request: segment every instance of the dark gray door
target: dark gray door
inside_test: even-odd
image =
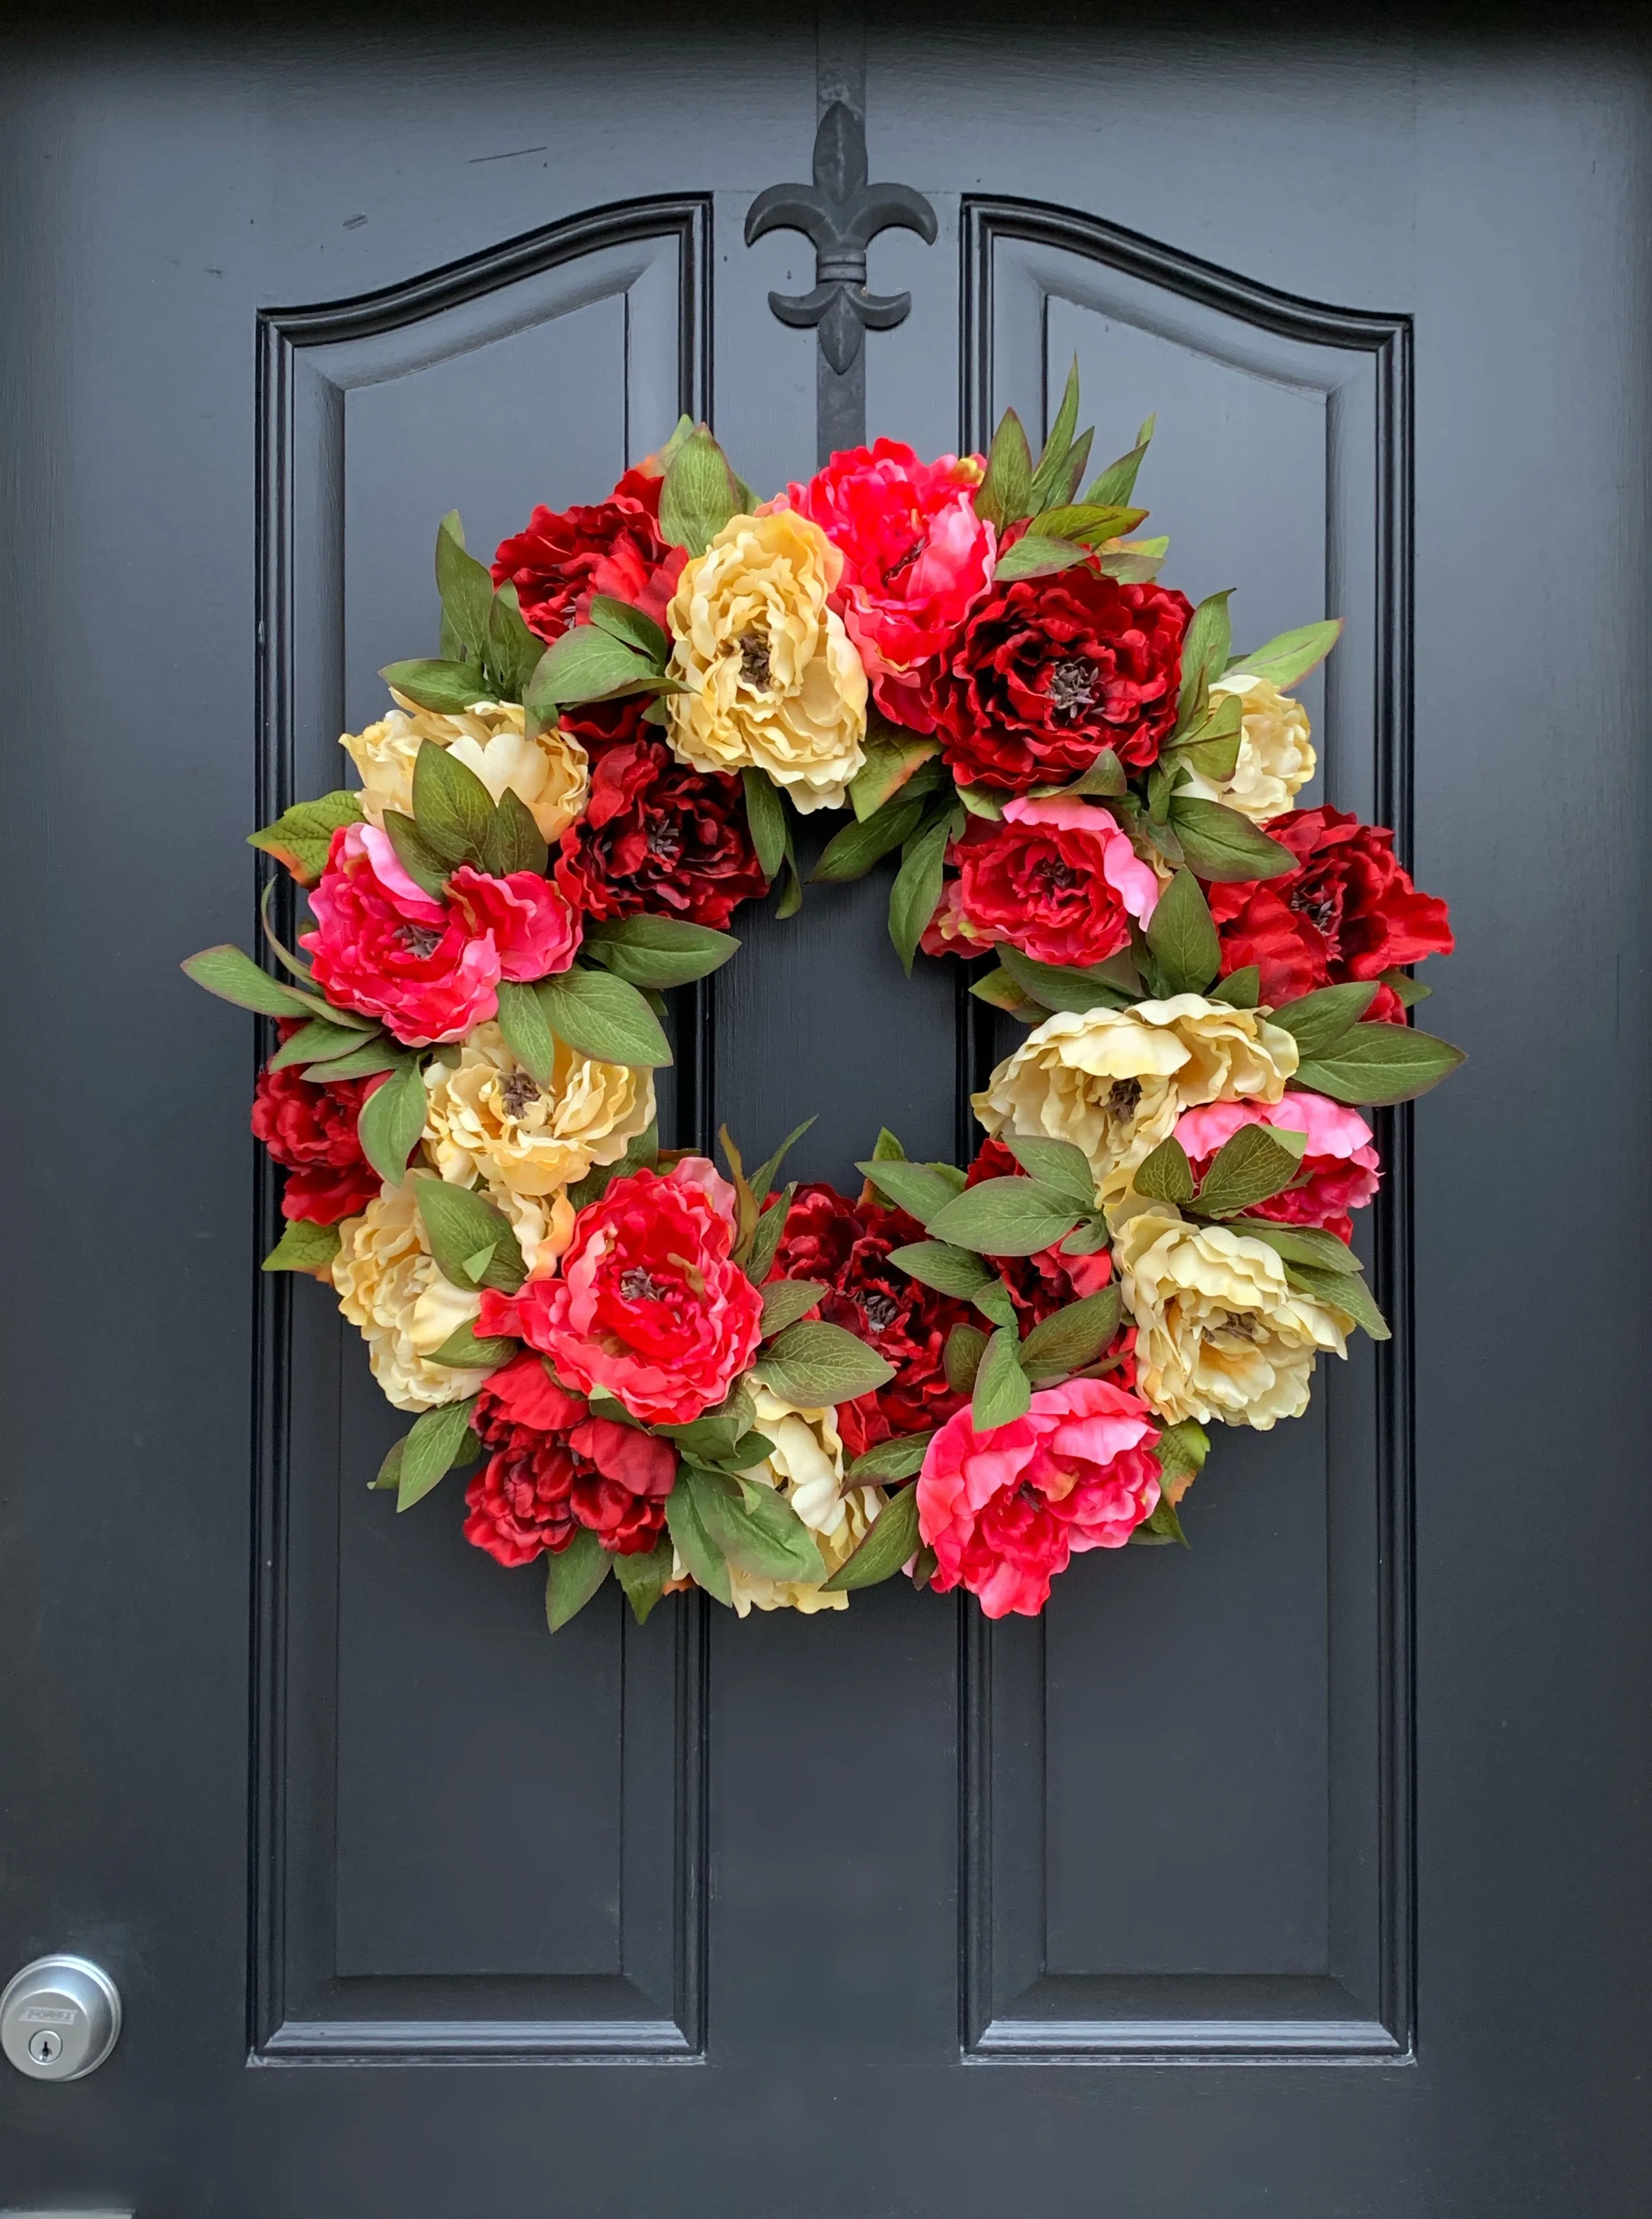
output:
[[[69,2087],[0,2073],[0,2203],[235,2219],[1210,2219],[1643,2212],[1647,2203],[1651,1505],[1643,1479],[1647,1335],[1647,52],[1593,10],[1551,32],[1421,34],[1081,9],[813,19],[675,8],[309,20],[59,30],[9,49],[0,320],[5,356],[6,1464],[0,1482],[0,1973],[51,1947],[107,1964],[127,2005],[112,2061]],[[428,649],[433,523],[455,504],[483,547],[543,501],[593,500],[688,407],[764,489],[804,474],[857,403],[767,301],[815,283],[806,239],[742,233],[755,194],[807,173],[818,115],[864,103],[873,171],[928,196],[939,237],[891,231],[873,246],[871,283],[913,304],[864,354],[866,419],[928,452],[978,443],[1005,402],[1037,419],[1075,351],[1102,450],[1159,412],[1145,491],[1191,596],[1236,583],[1247,640],[1334,608],[1349,619],[1319,717],[1327,799],[1390,823],[1460,932],[1432,1009],[1472,1060],[1451,1088],[1392,1122],[1376,1262],[1395,1329],[1276,1436],[1226,1439],[1187,1508],[1194,1548],[1081,1559],[1037,1625],[887,1587],[826,1621],[663,1608],[637,1633],[613,1591],[550,1643],[537,1581],[469,1550],[446,1490],[402,1520],[364,1489],[394,1424],[318,1290],[259,1279],[250,1031],[178,978],[184,952],[252,931],[251,824],[336,780],[334,736],[376,713],[378,664]],[[758,1146],[817,1110],[800,1168],[843,1181],[883,1121],[922,1153],[951,1153],[972,1066],[992,1052],[939,965],[899,978],[875,881],[761,919],[684,1040],[675,1112],[685,1140],[728,1121]]]

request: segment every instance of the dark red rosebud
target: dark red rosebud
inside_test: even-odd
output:
[[[330,1225],[362,1212],[380,1190],[380,1178],[363,1158],[356,1131],[362,1105],[382,1076],[317,1085],[303,1078],[295,1067],[273,1071],[266,1067],[258,1077],[252,1114],[252,1129],[276,1162],[289,1172],[283,1200],[283,1215],[291,1219]],[[280,1027],[283,1041],[298,1028],[289,1020]]]

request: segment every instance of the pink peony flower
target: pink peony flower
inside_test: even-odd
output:
[[[1100,963],[1128,944],[1130,919],[1146,923],[1158,904],[1158,883],[1110,811],[1081,799],[1015,797],[1005,805],[1003,823],[972,817],[950,853],[960,875],[947,881],[941,903],[921,941],[926,953],[971,954],[994,942],[1007,942],[1034,960],[1064,967]]]
[[[309,896],[318,929],[301,935],[301,944],[311,954],[316,985],[331,1001],[377,1018],[405,1045],[419,1046],[461,1039],[474,1025],[494,1016],[501,967],[492,934],[475,935],[460,911],[424,892],[405,873],[386,834],[371,825],[353,823],[333,832],[326,870]]]
[[[762,1303],[755,1288],[731,1259],[734,1191],[706,1159],[687,1157],[662,1176],[645,1168],[613,1180],[602,1197],[579,1213],[556,1277],[530,1279],[513,1297],[484,1291],[479,1331],[516,1335],[550,1358],[560,1378],[581,1393],[606,1392],[645,1423],[687,1423],[722,1400],[756,1353]]]
[[[994,527],[976,513],[972,494],[982,473],[978,459],[944,456],[927,464],[905,444],[880,438],[873,446],[838,453],[807,485],[791,484],[786,497],[789,506],[819,525],[844,556],[844,569],[835,601],[862,657],[878,706],[893,721],[917,730],[933,730],[936,718],[925,697],[925,668],[951,646],[968,612],[991,587],[997,543]]]
[[[1074,1551],[1121,1546],[1158,1505],[1160,1470],[1152,1451],[1158,1438],[1158,1421],[1142,1399],[1105,1380],[1079,1378],[1035,1392],[1024,1416],[978,1435],[966,1408],[947,1420],[931,1439],[916,1485],[920,1532],[940,1560],[933,1585],[942,1592],[961,1584],[978,1596],[986,1616],[1037,1615],[1047,1599],[1053,1576],[1065,1569]]]
[[[1310,1091],[1295,1091],[1269,1105],[1249,1103],[1215,1103],[1184,1112],[1174,1131],[1197,1176],[1201,1178],[1219,1149],[1243,1126],[1258,1123],[1302,1133],[1307,1140],[1302,1162],[1303,1181],[1243,1213],[1277,1222],[1323,1228],[1347,1243],[1351,1238],[1351,1210],[1368,1203],[1379,1186],[1380,1160],[1369,1127],[1356,1111]]]
[[[475,937],[491,933],[499,957],[500,973],[506,980],[531,982],[568,969],[582,938],[580,919],[564,894],[554,883],[536,873],[523,871],[501,878],[490,877],[466,865],[455,871],[449,883],[449,898]]]

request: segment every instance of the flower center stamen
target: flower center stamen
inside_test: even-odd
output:
[[[920,558],[924,550],[924,541],[919,538],[894,562],[884,569],[883,577],[885,585],[891,585]]]
[[[400,935],[404,944],[418,960],[427,960],[440,945],[444,936],[444,929],[429,925],[409,923],[401,927]]]
[[[867,1323],[874,1332],[881,1333],[898,1317],[900,1306],[894,1297],[885,1291],[879,1290],[861,1295],[858,1297],[860,1307]]]
[[[766,691],[771,684],[770,648],[767,638],[758,632],[748,632],[740,636],[738,642],[741,659],[740,678],[758,691]]]
[[[620,1294],[628,1302],[665,1299],[670,1291],[667,1285],[655,1280],[643,1267],[632,1266],[620,1275],[618,1284]]]
[[[500,1088],[500,1099],[508,1115],[514,1119],[521,1119],[531,1104],[542,1098],[542,1090],[528,1072],[518,1070],[511,1074]]]
[[[1115,1081],[1110,1087],[1107,1098],[1107,1108],[1111,1115],[1121,1119],[1127,1119],[1133,1116],[1140,1103],[1142,1093],[1141,1081],[1134,1078],[1125,1078]]]
[[[1098,675],[1096,666],[1086,657],[1071,656],[1057,662],[1051,670],[1047,694],[1056,716],[1073,718],[1090,704]]]

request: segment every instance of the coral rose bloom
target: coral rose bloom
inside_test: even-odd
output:
[[[1034,1393],[1030,1409],[1018,1420],[978,1435],[966,1409],[959,1412],[932,1438],[917,1483],[919,1532],[936,1551],[939,1566],[933,1584],[941,1592],[961,1584],[978,1596],[986,1616],[1037,1615],[1047,1599],[1052,1580],[1078,1551],[1121,1546],[1158,1503],[1161,1474],[1152,1451],[1159,1434],[1152,1413],[1139,1397],[1102,1379],[1078,1379]]]
[[[706,1159],[689,1157],[662,1176],[645,1168],[612,1181],[604,1195],[580,1212],[557,1277],[530,1279],[514,1297],[486,1292],[481,1310],[484,1333],[514,1334],[550,1358],[561,1379],[586,1395],[606,1392],[645,1423],[687,1423],[722,1400],[756,1352],[762,1308],[757,1290],[731,1259],[734,1193]]]
[[[979,458],[946,455],[927,464],[905,444],[880,438],[873,446],[838,453],[807,485],[791,484],[786,496],[792,508],[819,525],[843,557],[843,572],[835,600],[871,679],[876,704],[893,721],[916,730],[932,731],[936,719],[923,682],[926,668],[950,646],[971,609],[991,587],[996,550],[995,528],[975,513],[973,493],[984,473]]]
[[[1306,1144],[1298,1182],[1240,1215],[1262,1218],[1281,1223],[1322,1228],[1345,1242],[1351,1240],[1351,1209],[1366,1205],[1377,1190],[1381,1165],[1369,1127],[1356,1111],[1307,1091],[1289,1093],[1276,1104],[1219,1103],[1188,1111],[1178,1122],[1174,1134],[1189,1158],[1196,1178],[1202,1178],[1216,1153],[1243,1125],[1258,1123],[1303,1134]]]
[[[1137,858],[1129,839],[1109,811],[1079,799],[1016,798],[1006,805],[1003,824],[973,817],[952,851],[960,875],[947,886],[942,906],[922,937],[925,952],[973,954],[991,942],[1007,942],[1035,960],[1059,966],[1085,966],[1102,961],[1128,944],[1131,917],[1146,925],[1155,911],[1159,888],[1154,872]]]

